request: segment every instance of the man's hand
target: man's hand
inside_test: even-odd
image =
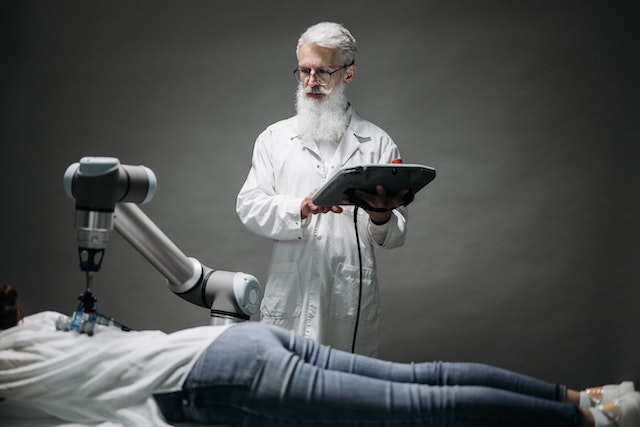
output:
[[[393,194],[387,194],[386,191],[382,185],[377,185],[375,194],[370,193],[360,190],[355,190],[355,195],[361,200],[373,208],[387,210],[383,212],[370,211],[364,208],[369,215],[371,220],[374,224],[381,225],[389,221],[392,215],[391,209],[392,210],[403,204],[404,197],[409,193],[410,189],[405,189]]]
[[[309,195],[304,198],[302,202],[300,207],[300,211],[301,219],[306,219],[309,215],[322,214],[330,212],[336,213],[340,213],[343,211],[342,207],[336,205],[332,206],[319,206],[315,205],[312,201],[312,196],[316,193],[317,189],[314,189]]]

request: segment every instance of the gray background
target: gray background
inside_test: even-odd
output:
[[[264,282],[272,244],[245,231],[234,212],[235,197],[247,174],[255,136],[269,124],[293,114],[296,37],[308,26],[324,19],[345,23],[359,41],[358,74],[348,93],[358,112],[387,130],[398,144],[406,162],[432,165],[439,175],[412,203],[408,240],[402,249],[378,252],[383,316],[381,357],[400,361],[440,359],[491,363],[578,387],[640,376],[640,341],[638,337],[639,241],[637,69],[632,67],[637,51],[637,3],[572,1],[246,1],[180,1],[9,1],[0,6],[2,45],[0,212],[0,282],[17,284],[27,312],[53,309],[71,313],[85,284],[77,265],[73,202],[62,191],[62,176],[67,166],[87,155],[116,156],[125,164],[143,164],[154,170],[160,180],[157,196],[142,208],[185,253],[214,268],[251,273]],[[168,331],[208,322],[208,311],[186,303],[168,291],[160,274],[114,232],[100,273],[93,286],[101,311],[134,328],[160,328]]]

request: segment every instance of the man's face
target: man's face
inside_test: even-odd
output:
[[[298,67],[302,72],[300,77],[307,77],[301,84],[307,98],[317,100],[321,100],[331,93],[333,89],[342,83],[346,83],[352,79],[355,66],[351,66],[341,69],[345,65],[337,49],[327,48],[307,43],[303,43],[300,47],[298,53]],[[321,85],[316,77],[324,73],[329,73],[337,71],[331,75],[329,82],[325,85]]]

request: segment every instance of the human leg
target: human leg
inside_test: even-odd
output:
[[[285,424],[300,425],[354,425],[365,423],[369,425],[500,426],[554,425],[561,426],[577,426],[580,419],[579,408],[558,402],[556,385],[541,386],[533,380],[533,387],[520,385],[530,381],[528,377],[514,376],[522,381],[510,381],[508,371],[495,370],[482,365],[428,364],[406,365],[380,361],[333,350],[277,328],[255,324],[242,327],[234,326],[218,338],[194,368],[184,387],[190,404],[185,411],[188,420],[233,423],[264,426]],[[542,389],[543,396],[535,397],[498,388],[506,383],[509,388],[538,393]],[[479,384],[454,385],[468,377]]]

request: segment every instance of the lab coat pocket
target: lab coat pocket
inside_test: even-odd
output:
[[[360,274],[358,266],[343,264],[339,264],[335,275],[331,298],[331,316],[335,318],[355,320],[358,308]],[[363,268],[362,277],[362,298],[361,305],[363,309],[371,305],[372,300],[375,300],[377,293],[377,287],[374,286],[376,273],[374,269],[370,268]]]
[[[262,302],[261,313],[262,318],[267,319],[281,319],[292,318],[300,316],[301,308],[300,278],[298,273],[297,264],[294,262],[282,262],[272,264],[269,269],[268,285],[265,290],[265,294]]]

